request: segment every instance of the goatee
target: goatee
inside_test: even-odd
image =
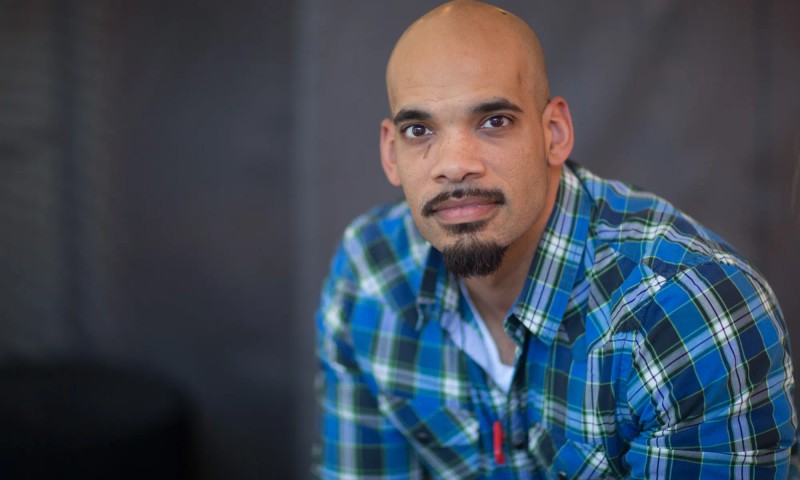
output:
[[[499,245],[495,242],[484,241],[474,237],[459,238],[453,245],[446,246],[441,250],[447,270],[457,276],[462,278],[486,276],[496,272],[500,268],[504,254],[508,247]]]

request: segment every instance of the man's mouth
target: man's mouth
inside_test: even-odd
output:
[[[505,195],[499,190],[460,189],[449,192],[443,192],[429,201],[423,206],[422,215],[426,217],[435,216],[437,220],[446,224],[456,224],[470,222],[477,222],[485,219],[489,216],[501,205],[505,204]]]

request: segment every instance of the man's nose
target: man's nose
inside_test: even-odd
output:
[[[431,175],[437,182],[446,182],[459,183],[482,176],[487,171],[478,139],[468,132],[459,132],[447,133],[434,148],[435,162],[431,171]]]

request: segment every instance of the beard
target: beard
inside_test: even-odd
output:
[[[446,269],[453,274],[459,277],[464,278],[490,275],[500,268],[504,254],[508,247],[492,241],[485,241],[478,238],[476,234],[487,226],[489,220],[478,220],[480,221],[441,225],[452,236],[457,236],[456,242],[441,249]],[[426,202],[421,209],[422,217],[429,217],[435,214],[439,205],[451,198],[459,199],[472,197],[486,200],[499,205],[504,205],[506,201],[504,193],[498,189],[486,190],[470,188],[443,192]]]
[[[446,269],[453,274],[462,278],[486,276],[496,272],[500,267],[507,247],[492,241],[484,241],[472,236],[459,238],[454,244],[445,247],[441,250]]]

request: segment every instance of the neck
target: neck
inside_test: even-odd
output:
[[[543,233],[555,204],[561,173],[561,167],[548,169],[548,188],[546,208],[527,233],[509,246],[504,255],[502,263],[497,272],[487,276],[466,278],[464,282],[474,303],[486,321],[493,319],[502,323],[518,298],[524,285]]]

